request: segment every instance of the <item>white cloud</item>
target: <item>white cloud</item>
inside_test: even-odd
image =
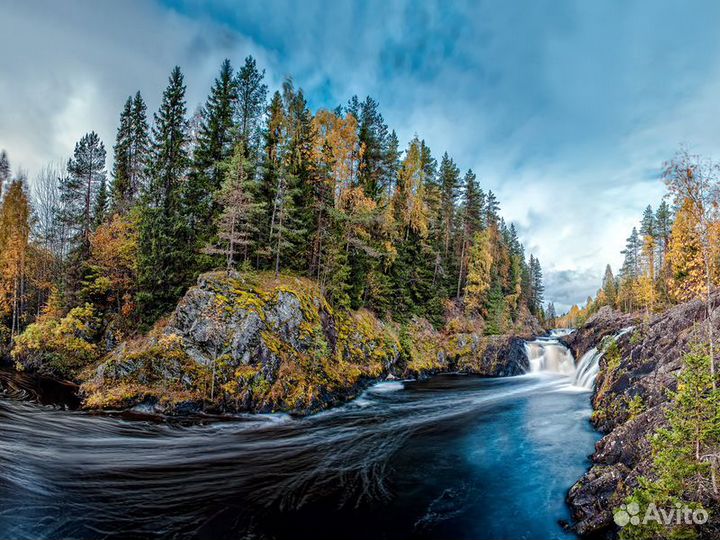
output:
[[[82,134],[94,128],[111,151],[120,109],[127,96],[141,89],[151,112],[157,108],[170,69],[177,64],[185,70],[190,112],[203,101],[222,59],[229,56],[236,66],[251,53],[266,70],[271,91],[287,76],[292,75],[314,106],[332,107],[354,94],[375,96],[388,123],[406,141],[415,133],[426,139],[438,158],[447,149],[463,170],[473,167],[483,186],[497,192],[507,220],[516,222],[527,250],[539,256],[546,274],[547,298],[563,306],[582,301],[597,288],[606,262],[618,269],[624,240],[647,204],[657,205],[664,191],[656,172],[682,141],[711,154],[720,142],[720,99],[720,49],[712,25],[720,11],[720,4],[702,1],[692,9],[679,5],[555,2],[518,5],[396,2],[256,3],[178,1],[176,9],[138,0],[98,4],[89,0],[5,2],[0,19],[0,49],[4,53],[0,86],[0,148],[7,148],[13,165],[35,173],[46,163],[67,157]]]

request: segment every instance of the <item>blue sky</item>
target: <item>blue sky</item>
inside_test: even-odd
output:
[[[388,123],[405,142],[415,133],[426,139],[437,157],[447,149],[462,169],[474,168],[484,187],[498,193],[505,217],[516,223],[527,250],[539,256],[546,274],[547,296],[564,309],[594,293],[607,262],[617,269],[625,238],[647,204],[657,205],[664,192],[657,171],[681,144],[712,156],[720,143],[720,41],[717,37],[720,2],[623,1],[425,2],[397,1],[334,2],[134,1],[96,3],[85,0],[69,2],[0,0],[0,42],[2,73],[0,80],[0,145],[31,177],[47,162],[65,158],[81,134],[94,128],[111,148],[121,105],[128,94],[141,89],[151,110],[156,108],[170,68],[177,63],[185,70],[191,110],[202,102],[223,57],[239,65],[248,53],[257,57],[273,89],[289,74],[304,89],[314,109],[344,103],[352,94],[375,96]]]

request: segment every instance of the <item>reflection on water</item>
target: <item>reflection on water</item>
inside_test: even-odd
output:
[[[0,400],[0,538],[95,538],[164,536],[212,538],[569,538],[556,521],[570,518],[564,500],[567,489],[588,468],[587,458],[597,437],[587,420],[590,413],[589,394],[577,391],[563,375],[533,374],[504,380],[442,375],[425,382],[391,382],[377,384],[351,404],[306,418],[292,418],[286,415],[249,415],[207,425],[181,425],[125,420],[51,408],[9,399]]]

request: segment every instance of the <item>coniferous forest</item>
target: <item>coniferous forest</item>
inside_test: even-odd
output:
[[[116,139],[110,150],[93,130],[82,137],[65,165],[48,165],[30,189],[27,179],[13,173],[8,155],[3,152],[0,304],[2,345],[32,347],[49,332],[58,338],[57,353],[79,355],[85,365],[105,352],[99,342],[111,326],[114,340],[125,339],[147,329],[171,310],[201,273],[213,270],[301,275],[315,280],[332,305],[342,309],[369,309],[379,317],[404,323],[417,316],[439,327],[453,302],[469,315],[483,318],[485,334],[506,334],[527,313],[544,318],[541,262],[524,252],[514,226],[501,218],[499,201],[470,170],[463,172],[447,152],[436,156],[418,135],[404,146],[385,123],[376,100],[354,97],[334,110],[310,111],[302,91],[288,78],[280,89],[270,91],[264,81],[264,71],[249,56],[238,70],[227,60],[222,64],[205,103],[193,114],[188,113],[182,69],[173,68],[158,111],[150,115],[140,92],[128,97],[120,113]],[[70,336],[72,328],[89,327],[82,337]]]

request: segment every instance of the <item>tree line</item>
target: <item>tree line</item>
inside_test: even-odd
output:
[[[627,312],[659,313],[676,304],[699,298],[707,300],[708,295],[720,282],[720,164],[682,149],[663,166],[662,178],[669,192],[655,210],[648,204],[637,226],[633,227],[622,251],[623,263],[616,276],[610,265],[606,266],[601,286],[594,298],[590,296],[583,308],[574,305],[563,321],[573,326],[579,324],[605,305]]]
[[[195,114],[188,114],[184,76],[179,66],[172,69],[159,109],[150,120],[141,92],[128,97],[121,112],[109,174],[105,144],[93,130],[80,138],[68,163],[48,165],[35,179],[31,194],[24,175],[12,175],[5,152],[0,161],[0,337],[6,343],[39,317],[62,317],[75,308],[90,306],[99,326],[112,326],[118,337],[146,328],[171,309],[199,274],[208,270],[290,272],[315,278],[333,305],[349,309],[365,308],[402,323],[417,315],[440,325],[450,301],[460,305],[467,315],[484,319],[487,333],[505,332],[523,312],[544,316],[542,270],[535,256],[526,257],[514,226],[505,223],[495,194],[482,189],[472,169],[463,173],[447,152],[436,160],[426,142],[415,135],[403,151],[396,133],[387,126],[374,99],[354,97],[336,109],[311,111],[303,92],[289,79],[270,95],[263,72],[249,56],[237,71],[225,60],[205,102]]]
[[[616,277],[608,264],[597,296],[589,299],[583,309],[575,305],[559,322],[568,326],[579,326],[603,306],[642,314],[643,323],[634,329],[631,340],[641,341],[653,317],[677,304],[698,299],[705,304],[704,322],[694,328],[690,350],[684,355],[676,386],[668,391],[669,404],[663,411],[666,421],[649,438],[653,457],[651,469],[638,479],[638,485],[624,502],[638,504],[643,515],[650,502],[661,508],[684,504],[697,509],[708,504],[714,509],[720,496],[718,473],[720,465],[720,392],[718,388],[715,317],[712,296],[720,280],[720,164],[682,149],[663,166],[662,177],[667,188],[667,195],[654,211],[649,205],[626,240],[623,263]],[[698,532],[694,526],[678,522],[666,527],[651,521],[647,524],[631,524],[620,533],[623,539],[692,538]],[[638,394],[628,403],[630,418],[644,412],[643,396]],[[612,351],[606,350],[605,355],[614,354],[615,358],[606,362],[621,374],[625,366],[618,349],[615,345]]]

